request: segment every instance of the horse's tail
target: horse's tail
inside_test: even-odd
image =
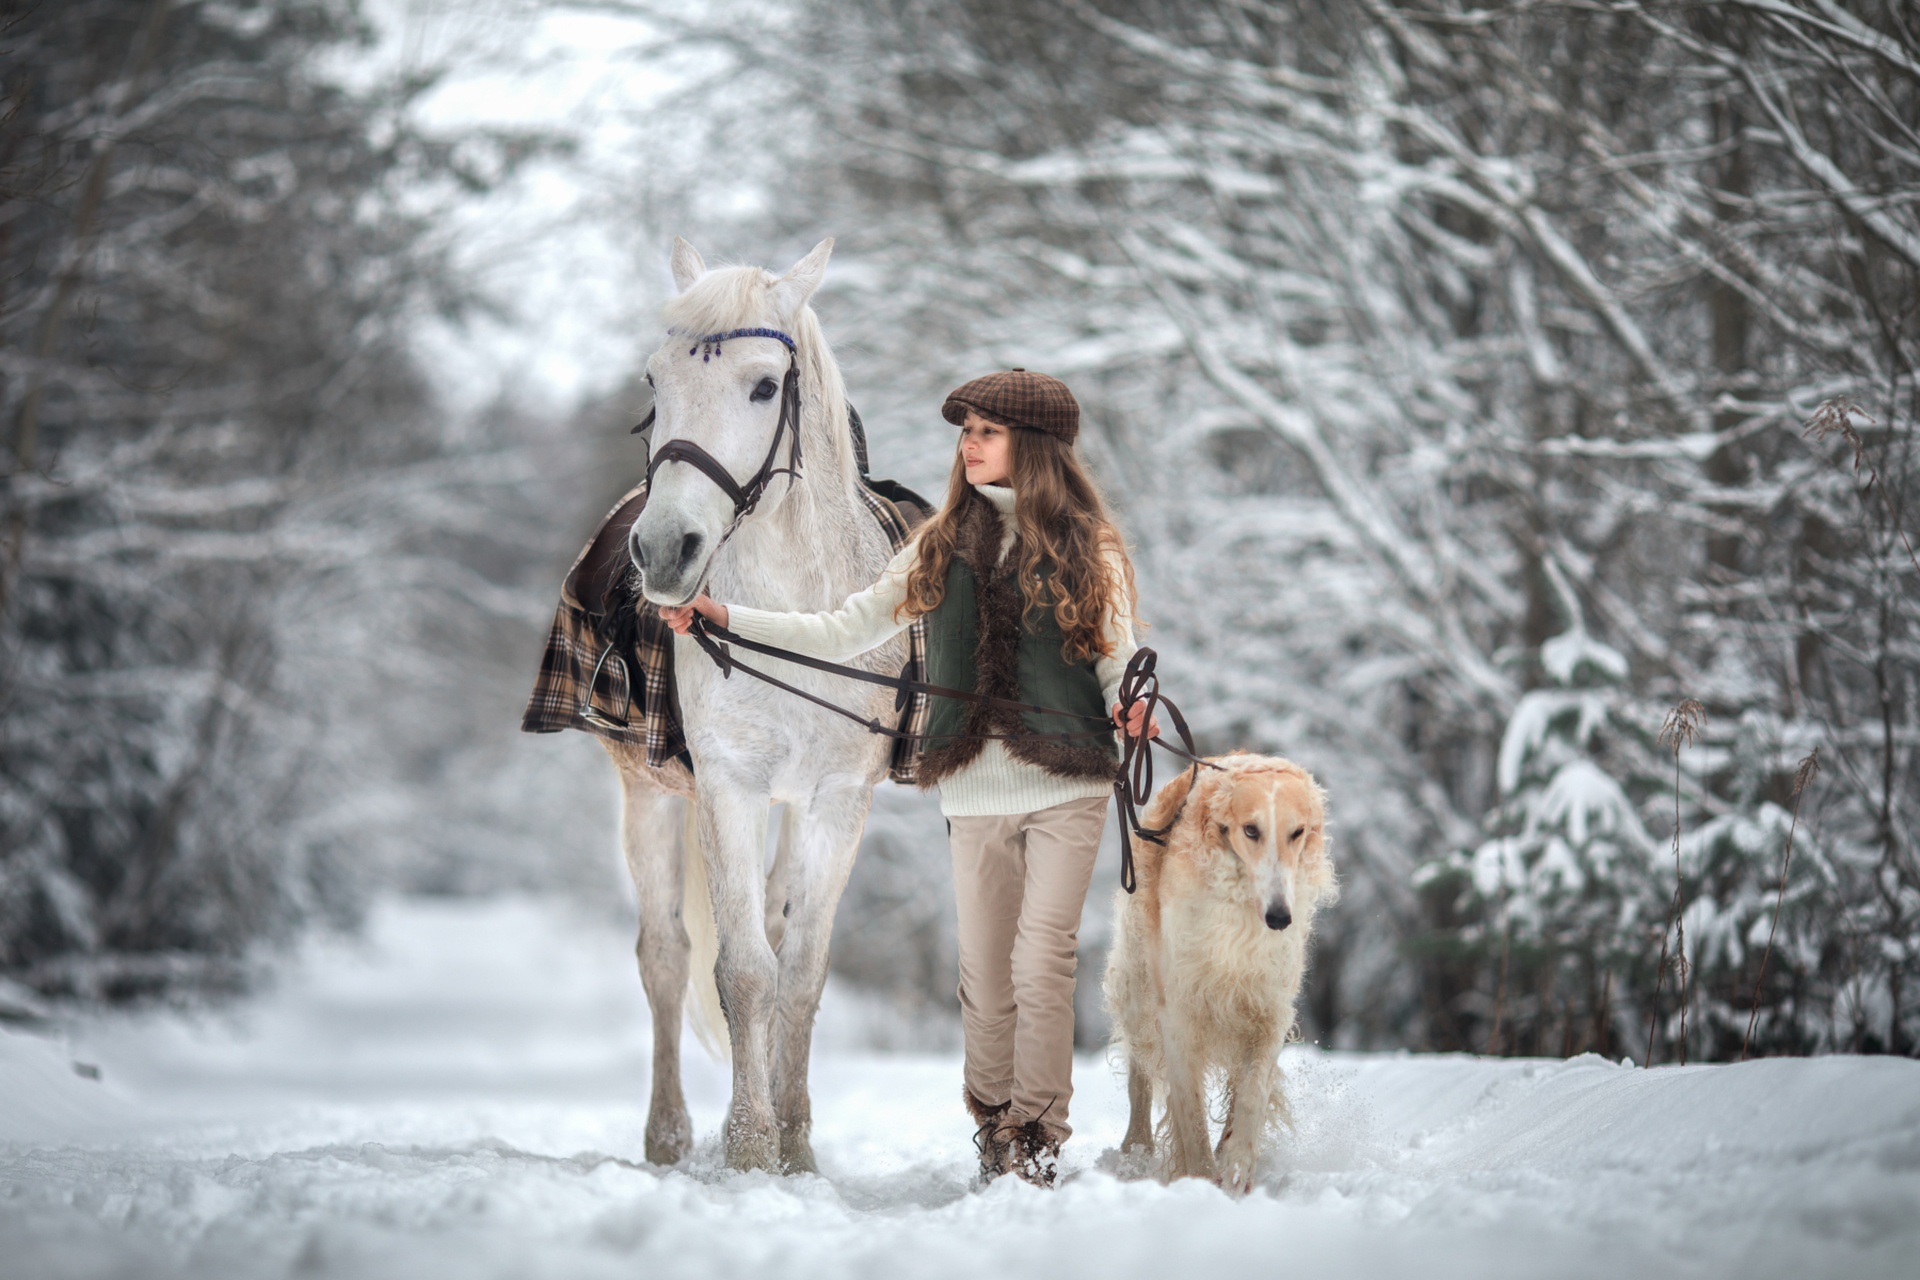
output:
[[[704,858],[698,840],[696,803],[690,799],[686,804],[683,835],[684,885],[682,921],[690,943],[687,1018],[697,1039],[717,1061],[730,1060],[730,1039],[716,981],[718,938]]]

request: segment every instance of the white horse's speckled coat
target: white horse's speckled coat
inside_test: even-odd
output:
[[[695,777],[692,824],[701,858],[685,869],[674,800],[633,752],[609,746],[621,771],[626,804],[624,848],[642,906],[637,952],[655,1023],[654,1086],[647,1132],[648,1159],[670,1164],[686,1154],[692,1138],[679,1076],[679,1025],[690,965],[690,940],[704,933],[707,885],[717,951],[713,972],[732,1053],[732,1099],[725,1128],[726,1162],[738,1169],[813,1170],[807,1076],[813,1022],[826,974],[829,931],[871,803],[872,788],[885,773],[889,742],[850,722],[748,678],[725,679],[690,638],[676,641],[676,680]],[[680,294],[664,309],[670,335],[647,363],[657,397],[654,449],[675,438],[697,442],[744,485],[765,458],[777,424],[788,350],[774,338],[733,338],[711,360],[695,349],[701,336],[755,326],[780,329],[799,347],[803,477],[774,479],[759,506],[722,542],[734,506],[711,478],[690,464],[663,464],[630,542],[649,602],[679,605],[703,588],[718,598],[776,610],[826,610],[873,582],[893,554],[888,538],[856,496],[857,473],[841,376],[807,302],[822,279],[833,241],[824,241],[782,277],[751,266],[707,270],[693,247],[677,239],[671,265]],[[889,719],[892,693],[772,660],[756,660],[762,669],[871,718]],[[773,870],[762,873],[769,805],[778,800],[789,806]],[[906,657],[900,638],[853,661],[866,669],[898,672]]]

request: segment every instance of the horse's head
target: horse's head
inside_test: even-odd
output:
[[[735,336],[715,345],[702,339],[754,329],[773,330],[803,344],[816,328],[806,304],[821,281],[834,242],[827,238],[779,278],[756,266],[707,270],[695,248],[677,237],[670,264],[680,294],[667,305],[668,338],[647,362],[647,376],[655,391],[654,460],[648,501],[629,538],[629,553],[642,575],[644,596],[655,604],[682,605],[700,591],[715,553],[741,511],[740,491],[751,492],[757,476],[787,464],[790,444],[778,442],[787,377],[795,355],[779,337]],[[784,479],[767,488],[766,503],[780,501],[793,481]],[[731,479],[735,493],[723,487],[722,475]]]

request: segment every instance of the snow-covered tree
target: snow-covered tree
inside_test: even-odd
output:
[[[1620,779],[1627,778],[1642,798],[1654,789],[1646,772],[1648,736],[1635,722],[1636,707],[1625,695],[1626,659],[1576,625],[1541,646],[1546,684],[1523,695],[1505,729],[1495,769],[1500,801],[1485,819],[1490,835],[1476,847],[1427,863],[1416,877],[1439,927],[1427,942],[1434,980],[1474,994],[1446,1004],[1452,1039],[1492,1052],[1546,1053],[1621,1052],[1645,1038],[1635,1027],[1635,1012],[1647,1005],[1656,963],[1647,945],[1665,926],[1672,876],[1662,874],[1661,848],[1643,823],[1642,807]]]
[[[1751,933],[1747,901],[1779,865],[1753,832],[1775,830],[1800,758],[1819,744],[1832,769],[1805,814],[1845,910],[1822,990],[1771,1043],[1916,1047],[1915,663],[1920,568],[1902,543],[1920,467],[1913,453],[1920,44],[1892,0],[1741,0],[1711,5],[1247,0],[793,4],[757,31],[700,10],[634,0],[674,50],[704,50],[713,73],[660,121],[659,173],[691,176],[672,156],[733,157],[709,216],[768,258],[821,231],[843,235],[827,316],[881,457],[922,484],[942,474],[938,393],[982,367],[1020,363],[1066,376],[1087,402],[1087,445],[1138,543],[1143,599],[1170,688],[1214,745],[1279,750],[1305,761],[1330,788],[1347,894],[1319,937],[1310,1025],[1341,1042],[1474,1047],[1501,992],[1497,969],[1425,970],[1407,958],[1455,926],[1413,882],[1422,861],[1514,834],[1499,761],[1537,695],[1567,690],[1550,666],[1569,623],[1622,662],[1608,712],[1639,758],[1590,757],[1659,841],[1672,834],[1646,782],[1663,709],[1691,696],[1708,709],[1700,761],[1747,760],[1748,773],[1689,765],[1680,811],[1682,899]],[[1686,989],[1734,1010],[1758,954],[1717,946]],[[1646,909],[1605,945],[1658,973],[1665,913]],[[1768,982],[1807,979],[1798,942]],[[1725,1053],[1721,1032],[1702,1030],[1692,1053]]]
[[[502,135],[436,142],[411,127],[406,104],[424,85],[372,77],[353,89],[335,73],[372,38],[349,0],[183,4],[152,0],[81,0],[11,9],[0,21],[0,457],[0,970],[44,990],[113,998],[235,978],[250,943],[352,908],[372,854],[384,854],[412,809],[442,809],[441,838],[458,839],[476,787],[434,774],[460,755],[461,714],[491,705],[507,727],[525,690],[475,696],[474,631],[500,642],[502,616],[524,628],[529,656],[551,599],[511,591],[532,508],[560,469],[478,426],[465,441],[444,434],[408,340],[419,315],[464,305],[428,220],[449,188],[483,189],[533,144]]]

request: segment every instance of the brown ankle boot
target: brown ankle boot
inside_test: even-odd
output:
[[[1011,1140],[1010,1158],[1012,1171],[1025,1182],[1038,1187],[1052,1188],[1057,1180],[1061,1141],[1053,1137],[1038,1119],[1022,1124],[1008,1133]]]
[[[1010,1102],[991,1105],[984,1103],[967,1090],[964,1095],[966,1105],[977,1126],[974,1141],[979,1160],[979,1177],[982,1185],[989,1183],[1009,1170],[1010,1153],[1009,1134],[1002,1131],[1001,1123],[1010,1106]]]

